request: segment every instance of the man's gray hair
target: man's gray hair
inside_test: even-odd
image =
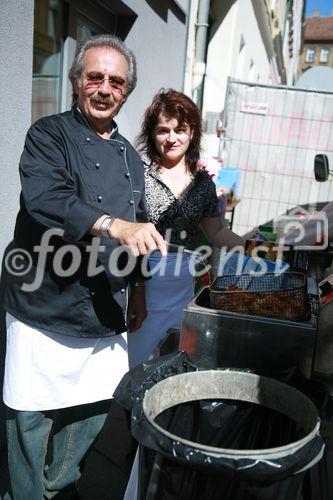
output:
[[[136,64],[136,60],[133,53],[125,44],[121,39],[114,35],[102,34],[104,35],[97,35],[92,37],[82,44],[78,49],[71,67],[69,71],[69,78],[72,82],[75,81],[79,84],[81,84],[80,80],[82,73],[84,62],[84,56],[88,49],[99,47],[106,47],[111,48],[123,55],[127,62],[128,66],[128,71],[126,87],[126,93],[127,97],[134,89],[137,81]]]

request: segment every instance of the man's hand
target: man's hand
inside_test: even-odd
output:
[[[128,305],[127,319],[128,331],[133,332],[139,329],[142,323],[147,316],[146,304],[145,295],[145,289],[144,285],[139,287],[134,287],[132,290]]]
[[[166,242],[152,223],[135,223],[116,218],[113,222],[108,232],[110,237],[118,240],[123,245],[129,247],[134,257],[141,255],[145,255],[155,250],[159,249],[163,256],[167,255]]]

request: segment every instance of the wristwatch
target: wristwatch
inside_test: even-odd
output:
[[[100,232],[103,237],[109,238],[109,236],[108,231],[114,221],[114,218],[109,216],[108,216],[106,217],[105,217],[100,226]]]

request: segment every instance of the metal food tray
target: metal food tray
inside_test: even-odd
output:
[[[313,307],[308,318],[304,321],[291,321],[283,319],[236,313],[213,308],[210,300],[209,285],[201,289],[189,304],[185,307],[181,329],[179,349],[186,352],[192,361],[200,368],[210,369],[234,367],[253,370],[257,373],[269,376],[274,376],[278,373],[284,373],[292,367],[297,367],[306,378],[311,377],[316,338],[318,319],[318,308]],[[316,294],[316,305],[320,300]]]
[[[303,273],[295,272],[287,272],[282,274],[268,273],[260,275],[249,274],[237,275],[225,275],[215,279],[210,288],[210,301],[213,308],[244,314],[248,314],[258,316],[271,317],[295,321],[302,321],[306,319],[310,311],[308,300],[306,277]]]

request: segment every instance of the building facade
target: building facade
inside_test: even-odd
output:
[[[252,82],[275,84],[285,83],[286,79],[282,53],[282,37],[278,29],[273,34],[272,14],[275,1],[255,0],[227,0],[222,2],[218,0],[193,0],[191,4],[188,47],[185,83],[185,91],[194,97],[202,110],[205,127],[205,136],[203,156],[217,156],[219,148],[219,139],[216,132],[221,122],[221,116],[224,106],[228,76]],[[203,24],[202,20],[198,20],[202,3],[208,4],[206,51],[205,61],[198,61],[196,52],[197,48],[196,41],[198,26]],[[278,15],[284,20],[284,11]]]
[[[293,86],[296,84],[299,64],[302,47],[304,30],[305,0],[287,0],[285,3],[284,17],[281,23],[282,53],[283,63],[285,70],[285,81],[280,83],[284,83],[289,86]],[[279,6],[280,2],[274,0],[274,8],[281,8]]]
[[[305,22],[304,39],[304,44],[301,56],[298,74],[299,77],[306,71],[311,68],[318,66],[328,67],[333,68],[333,15],[323,17],[319,16],[319,11],[316,9],[313,16],[306,18]]]
[[[138,66],[138,85],[117,118],[121,133],[131,140],[138,134],[143,113],[155,93],[162,87],[173,87],[182,91],[184,78],[188,21],[189,0],[145,0],[13,0],[1,3],[0,32],[0,60],[3,73],[6,77],[1,80],[0,102],[4,118],[0,126],[0,140],[1,150],[0,167],[4,180],[0,186],[0,216],[2,223],[2,230],[0,234],[0,258],[11,237],[18,207],[19,191],[18,164],[26,132],[30,124],[40,117],[70,109],[72,97],[71,86],[67,76],[77,45],[92,35],[103,33],[114,33],[124,40],[136,54]]]

